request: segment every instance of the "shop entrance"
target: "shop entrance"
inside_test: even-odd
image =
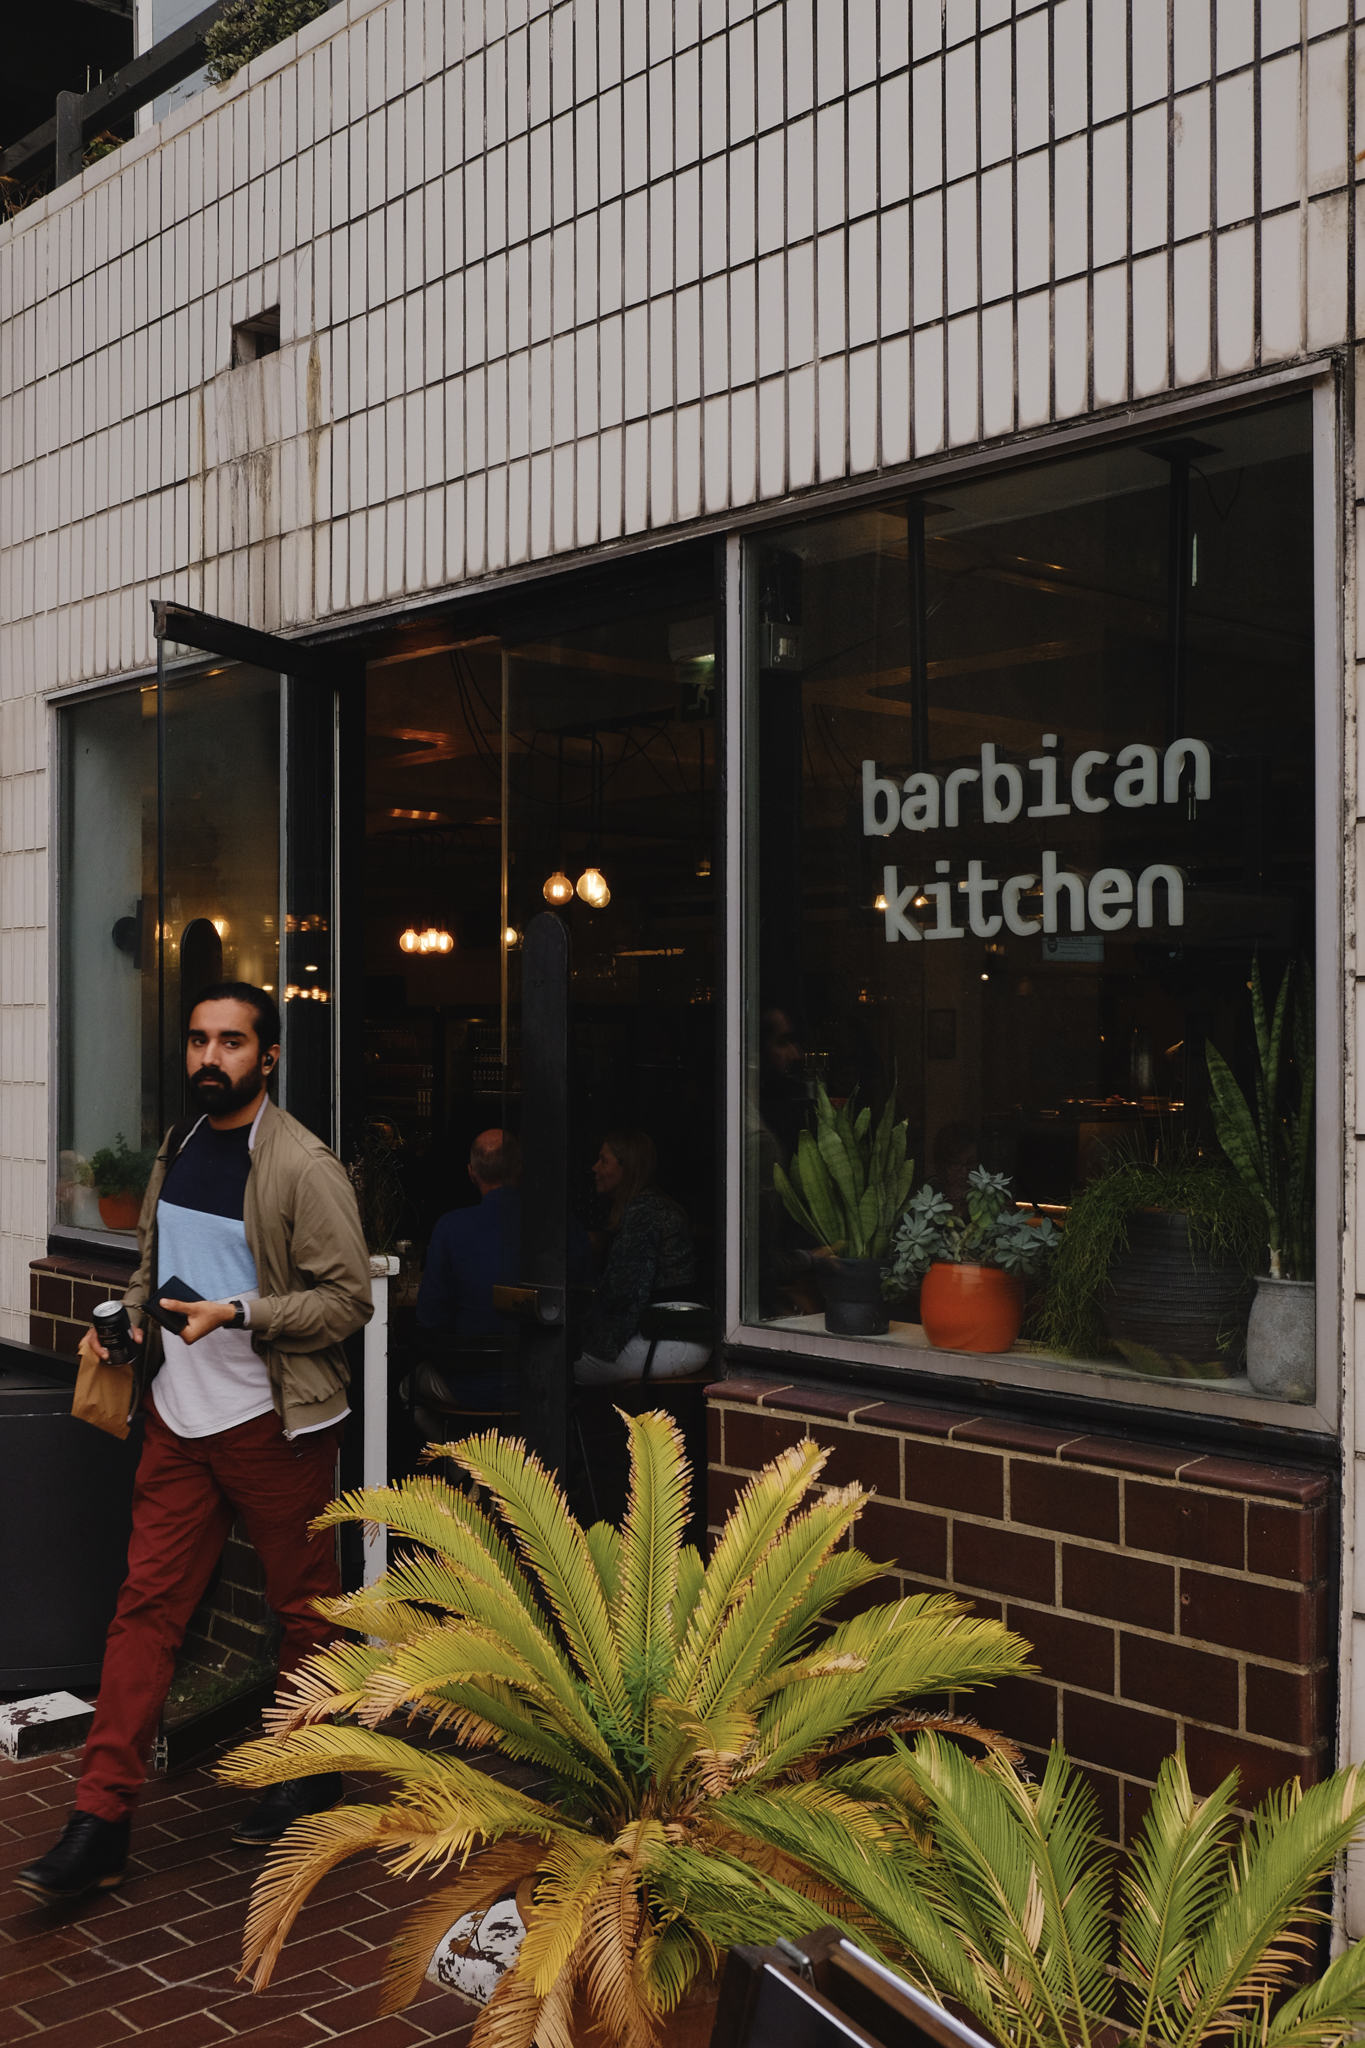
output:
[[[379,655],[367,668],[363,1116],[360,1141],[370,1236],[390,1242],[404,1262],[394,1319],[395,1449],[468,1433],[476,1414],[498,1412],[557,1462],[554,1420],[523,1413],[518,1327],[494,1307],[490,1289],[543,1275],[544,1187],[520,1187],[519,1152],[538,1175],[544,1155],[544,1061],[557,1062],[564,1118],[562,1180],[555,1170],[572,1303],[563,1356],[594,1384],[564,1406],[567,1466],[582,1512],[619,1513],[625,1471],[616,1405],[655,1405],[687,1359],[675,1334],[657,1343],[642,1386],[641,1316],[663,1293],[707,1307],[716,1295],[715,645],[710,548],[552,599],[510,602],[484,626]],[[540,916],[560,919],[568,943],[561,1027],[546,1033],[528,973],[527,931]],[[701,1416],[700,1390],[672,1400],[685,1423]]]

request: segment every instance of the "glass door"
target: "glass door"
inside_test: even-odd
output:
[[[715,1116],[716,1047],[714,614],[706,591],[691,602],[627,605],[590,625],[530,634],[506,645],[504,665],[506,1122],[521,1113],[528,1182],[522,1264],[533,1281],[562,1261],[567,1317],[564,1335],[568,1470],[576,1507],[591,1518],[620,1519],[626,1491],[625,1436],[617,1409],[674,1406],[702,1480],[701,1399],[670,1402],[667,1377],[652,1370],[661,1356],[674,1368],[674,1350],[649,1352],[648,1310],[666,1296],[704,1306],[714,1300],[717,1239]],[[554,1168],[554,1199],[565,1206],[558,1223],[528,1199],[533,1160],[543,1153]],[[553,1139],[536,1121],[563,1118]],[[538,1366],[539,1399],[553,1394]]]

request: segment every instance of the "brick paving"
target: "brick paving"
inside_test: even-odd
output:
[[[229,1846],[227,1825],[258,1796],[215,1783],[206,1767],[150,1783],[135,1820],[128,1874],[121,1888],[76,1907],[39,1908],[10,1883],[11,1874],[49,1846],[70,1810],[78,1756],[65,1755],[16,1763],[0,1760],[0,2048],[39,2040],[44,2048],[107,2048],[136,2035],[166,2048],[210,2048],[223,2041],[249,2042],[252,2048],[299,2048],[339,2038],[354,2048],[399,2048],[434,2040],[467,2044],[475,2014],[463,2001],[429,1984],[400,2016],[378,2017],[379,1988],[388,1942],[424,1887],[391,1878],[376,1856],[358,1857],[324,1879],[297,1921],[267,1992],[257,1995],[235,1980],[249,1893],[262,1853]],[[350,1779],[348,1796],[361,1797],[362,1780]]]

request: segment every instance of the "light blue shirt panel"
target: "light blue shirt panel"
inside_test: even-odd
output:
[[[158,1287],[175,1275],[208,1300],[220,1300],[257,1292],[258,1281],[254,1261],[246,1240],[244,1221],[176,1206],[162,1199],[157,1210],[158,1252]]]

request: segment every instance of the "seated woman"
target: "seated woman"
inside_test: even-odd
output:
[[[620,1130],[606,1135],[593,1171],[598,1192],[611,1198],[609,1223],[614,1235],[593,1306],[583,1329],[583,1354],[574,1366],[577,1384],[591,1386],[640,1380],[651,1343],[639,1330],[641,1315],[651,1303],[684,1302],[694,1297],[695,1263],[687,1220],[678,1205],[651,1186],[658,1156],[652,1140],[642,1131]],[[674,1339],[658,1340],[650,1370],[652,1379],[672,1378],[698,1371],[711,1355],[709,1345]]]

